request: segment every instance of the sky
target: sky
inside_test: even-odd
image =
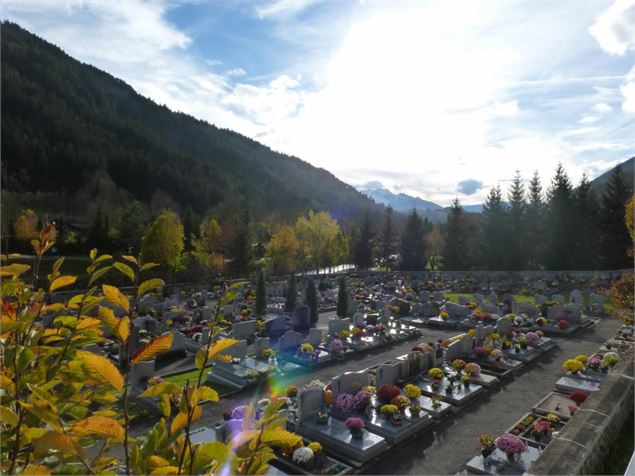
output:
[[[0,17],[12,21],[55,44],[74,57],[117,76],[154,101],[253,138],[276,150],[299,157],[357,187],[369,183],[447,205],[457,196],[465,204],[481,203],[491,187],[499,185],[505,190],[517,169],[527,181],[536,169],[547,186],[559,161],[575,183],[586,172],[592,179],[635,153],[635,0],[599,1],[396,1],[234,0],[230,1],[56,0],[4,0],[0,5]]]

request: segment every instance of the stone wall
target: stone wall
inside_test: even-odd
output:
[[[608,375],[598,391],[592,393],[586,401],[570,420],[566,426],[544,451],[538,460],[533,463],[528,474],[545,475],[570,474],[596,474],[599,466],[605,457],[634,405],[634,385],[633,374],[635,369],[633,347],[621,356],[621,360]]]

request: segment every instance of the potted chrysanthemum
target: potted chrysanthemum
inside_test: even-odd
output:
[[[345,426],[350,432],[352,437],[356,439],[363,439],[365,425],[363,420],[361,418],[353,417],[349,417],[345,422]]]
[[[515,456],[522,453],[526,450],[526,445],[522,439],[515,435],[508,433],[506,433],[496,438],[495,443],[496,447],[507,455],[508,460],[511,462],[515,462]]]

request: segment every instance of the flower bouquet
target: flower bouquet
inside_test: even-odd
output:
[[[580,391],[573,391],[569,396],[569,398],[575,402],[577,406],[581,406],[586,400],[589,396],[585,393]]]
[[[418,399],[421,395],[421,389],[417,386],[412,384],[408,384],[404,386],[404,392],[407,397],[413,400],[418,400]]]
[[[490,434],[485,433],[478,436],[477,440],[481,448],[481,453],[484,459],[488,457],[496,448],[495,442],[495,438]]]
[[[312,449],[308,447],[301,447],[296,449],[293,453],[292,457],[292,461],[296,464],[304,468],[309,470],[313,469],[315,460],[314,459],[314,453]]]
[[[432,385],[434,386],[438,386],[445,375],[443,371],[439,368],[434,367],[436,368],[433,368],[429,369],[428,373],[428,377],[432,379]]]
[[[398,395],[392,399],[390,403],[393,405],[397,406],[400,412],[404,413],[406,409],[410,406],[410,400],[407,396]]]
[[[347,414],[353,412],[354,408],[354,396],[351,394],[345,393],[341,393],[336,396],[335,403],[336,408],[340,410],[342,413]]]
[[[540,341],[540,337],[537,333],[533,332],[528,332],[525,337],[526,337],[528,343],[532,346],[536,346]]]
[[[343,330],[339,332],[338,335],[340,339],[345,340],[349,338],[350,336],[350,332],[347,330]]]
[[[321,468],[325,466],[327,462],[327,458],[322,446],[319,442],[311,442],[306,446],[313,451],[315,463],[315,467]]]
[[[353,399],[353,405],[356,411],[365,411],[370,403],[372,395],[371,393],[363,390],[359,390],[355,395]]]
[[[493,349],[489,354],[490,358],[496,361],[500,361],[502,359],[503,355],[502,351],[497,349]]]
[[[447,321],[449,317],[449,315],[446,311],[442,311],[439,316],[442,320]]]
[[[329,348],[331,352],[340,353],[343,351],[344,347],[343,341],[337,338],[332,340],[329,346]]]
[[[380,412],[396,426],[401,426],[403,422],[403,417],[399,412],[399,408],[395,405],[391,404],[387,404],[380,407]]]
[[[570,328],[570,324],[568,320],[564,319],[561,319],[558,321],[558,325],[559,329],[564,330],[566,330]]]
[[[276,356],[276,351],[272,348],[266,348],[262,350],[261,354],[261,358],[265,360],[267,360]]]
[[[467,375],[465,374],[461,376],[461,381],[465,387],[465,388],[469,388],[471,381],[470,377]]]
[[[506,454],[509,461],[514,461],[515,455],[523,453],[526,449],[526,445],[523,440],[516,436],[508,433],[506,433],[496,438],[495,442],[496,448],[497,448]]]
[[[432,407],[434,408],[438,408],[440,405],[441,407],[441,398],[440,394],[436,393],[433,393],[431,397]]]
[[[569,359],[565,361],[563,365],[563,369],[569,372],[574,375],[578,374],[580,371],[584,370],[584,366],[579,360],[575,359]]]
[[[465,361],[464,361],[460,359],[454,359],[451,364],[452,368],[458,371],[462,370],[465,366],[466,365]]]
[[[382,384],[377,390],[377,396],[380,401],[385,403],[389,403],[392,399],[401,394],[400,388],[394,385],[390,384]]]
[[[345,426],[350,432],[352,437],[356,439],[363,439],[365,425],[363,420],[361,418],[353,417],[349,417],[345,422]]]
[[[470,362],[472,363],[467,363],[464,368],[464,370],[468,375],[472,376],[476,376],[480,374],[481,372],[481,368],[478,364],[474,363]]]
[[[480,346],[474,348],[474,353],[477,359],[487,359],[489,353],[488,351],[484,349],[485,348]]]

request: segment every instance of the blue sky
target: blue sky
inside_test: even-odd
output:
[[[413,194],[446,205],[457,195],[465,203],[480,203],[491,186],[507,186],[517,168],[527,179],[537,169],[547,184],[560,160],[576,182],[584,172],[593,177],[634,154],[635,120],[635,0],[539,2],[485,1],[404,2],[284,0],[246,1],[38,0],[1,3],[0,14],[57,45],[76,58],[99,67],[131,84],[138,92],[168,106],[241,133],[328,170],[355,186],[377,180],[393,191]]]

